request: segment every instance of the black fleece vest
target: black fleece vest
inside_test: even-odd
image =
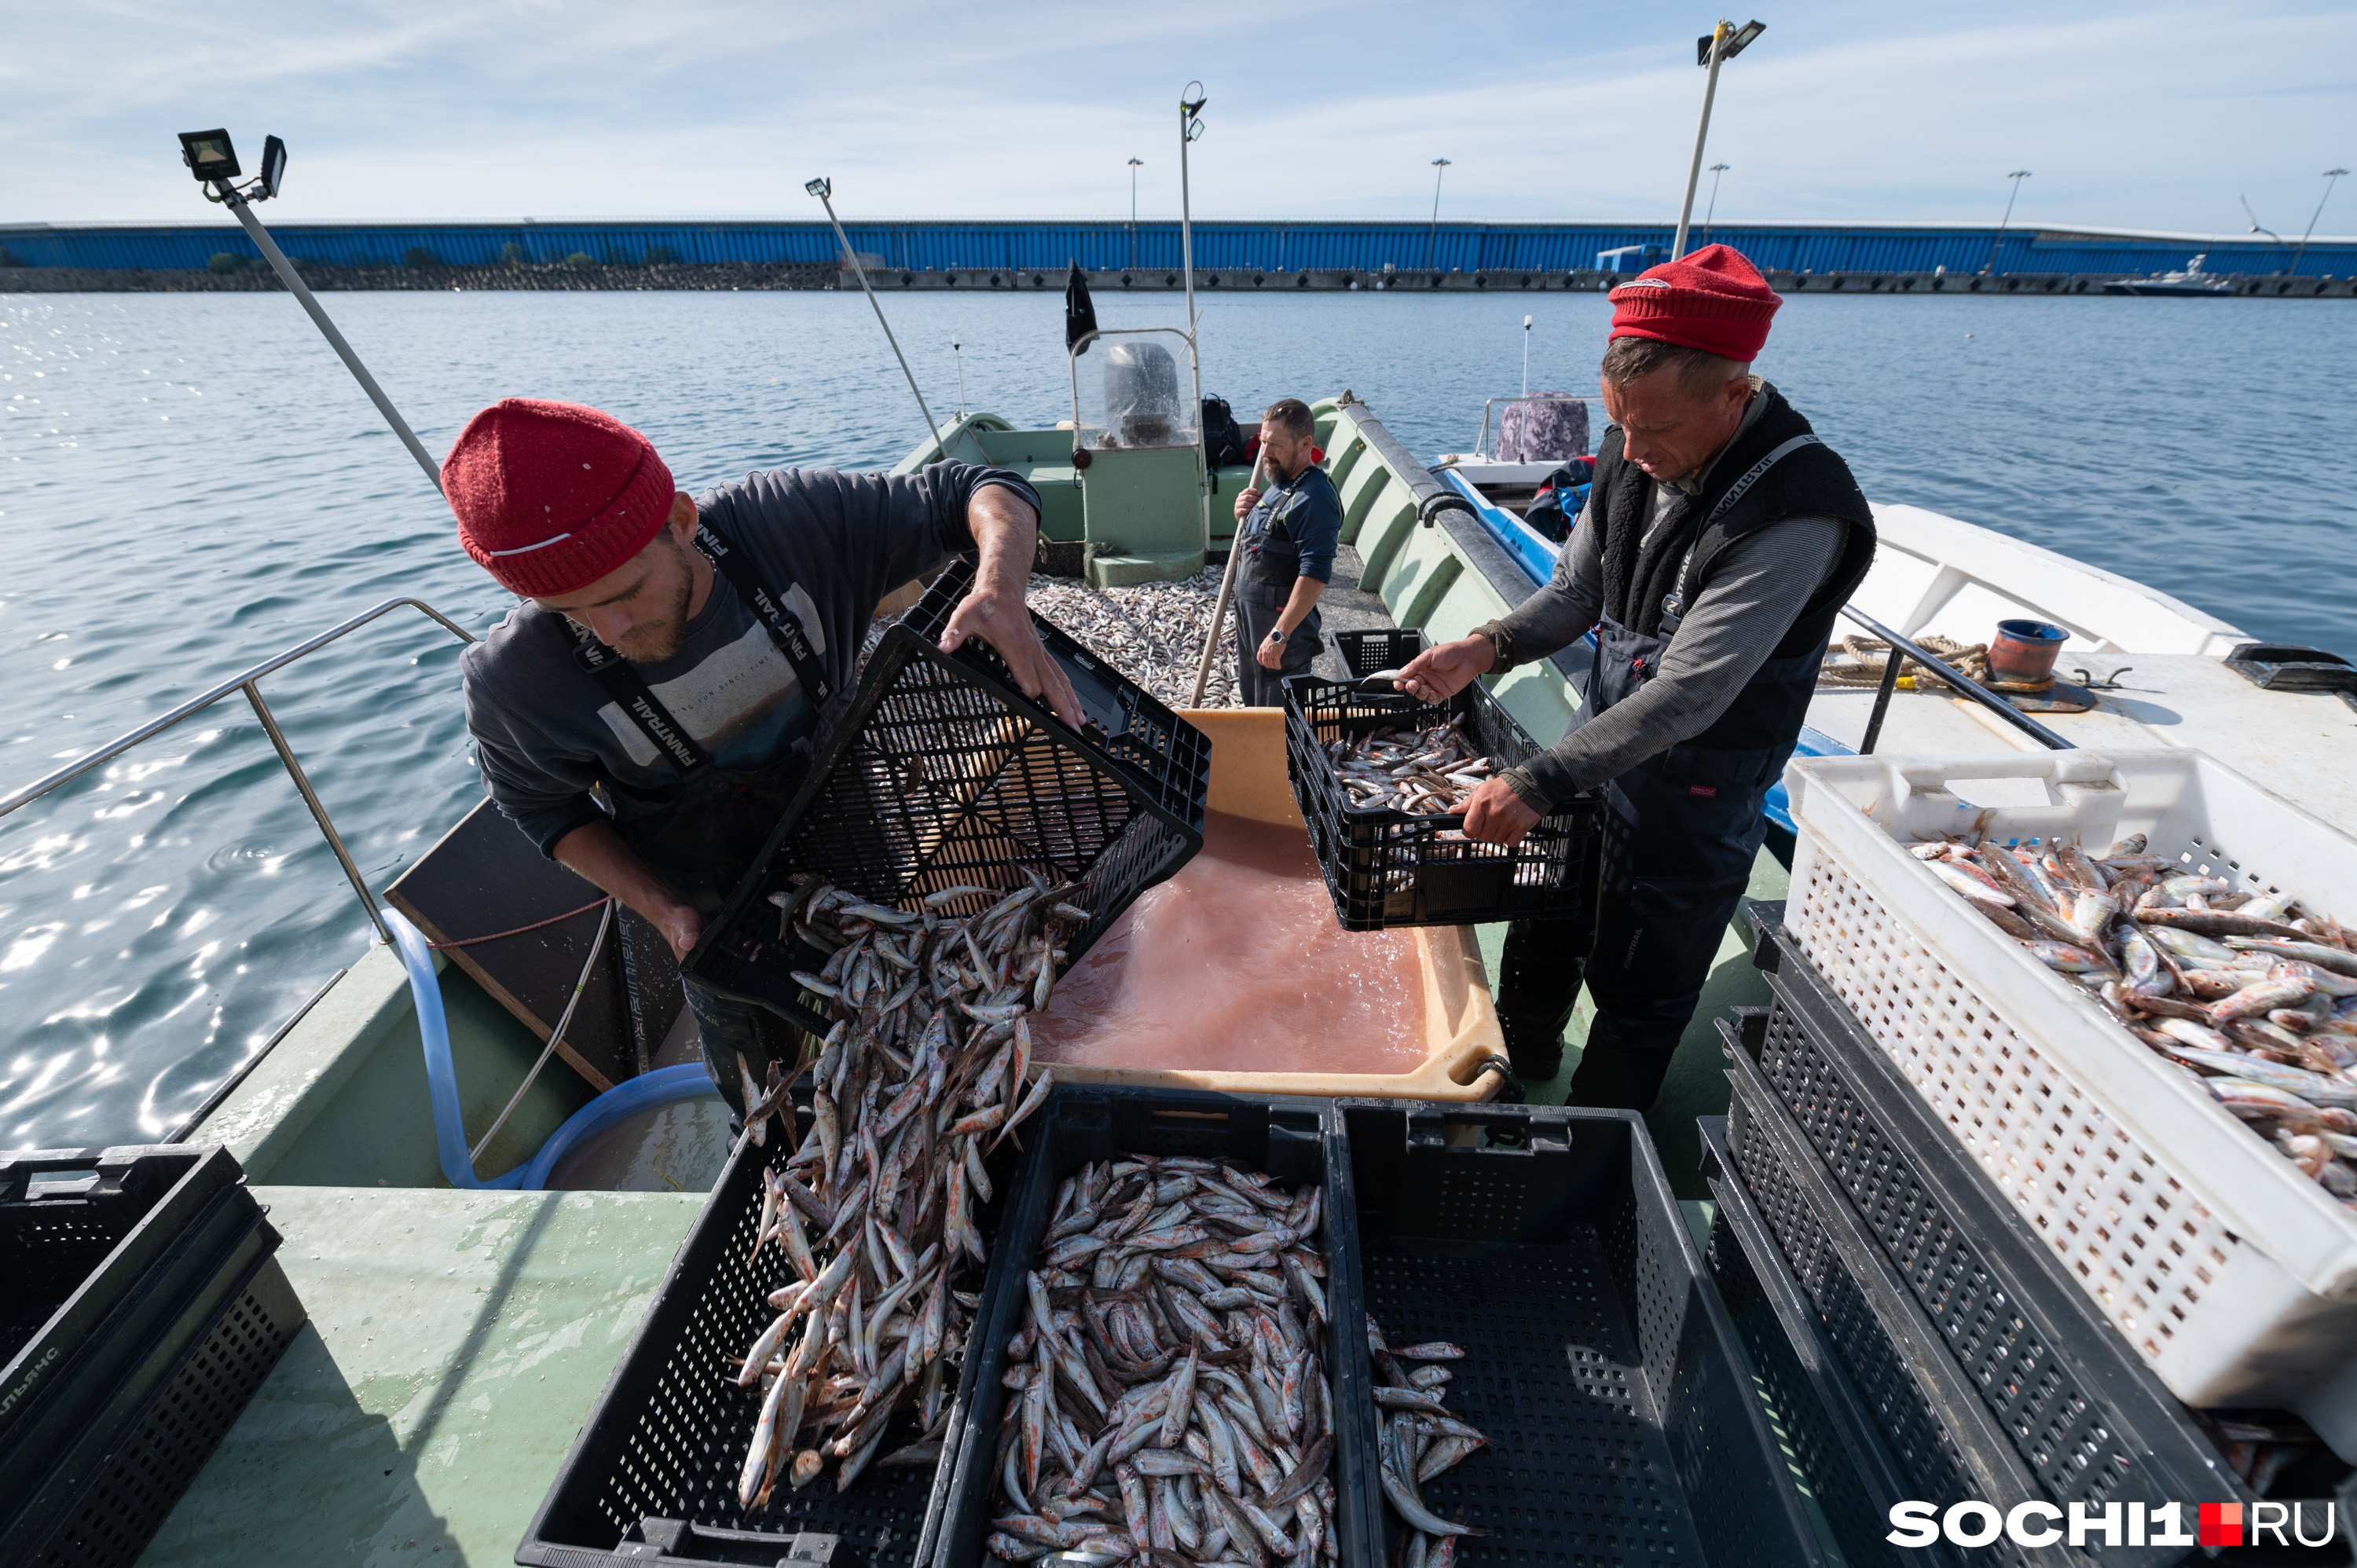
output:
[[[1823,444],[1807,445],[1787,454],[1713,520],[1721,500],[1769,453],[1793,437],[1811,434],[1811,425],[1770,386],[1757,393],[1770,400],[1760,417],[1719,456],[1702,492],[1691,498],[1673,489],[1663,526],[1652,540],[1645,539],[1653,487],[1647,474],[1623,459],[1621,430],[1609,426],[1599,442],[1589,515],[1603,529],[1600,543],[1605,616],[1633,632],[1661,636],[1665,602],[1675,595],[1680,613],[1691,607],[1707,585],[1720,557],[1735,542],[1791,517],[1834,517],[1851,524],[1838,564],[1805,605],[1795,607],[1793,621],[1770,657],[1780,660],[1824,647],[1841,607],[1862,581],[1873,559],[1876,539],[1871,510],[1843,459]]]

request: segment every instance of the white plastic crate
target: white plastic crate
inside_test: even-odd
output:
[[[1799,834],[1785,922],[1807,959],[2171,1391],[2192,1405],[2265,1404],[2296,1408],[2345,1456],[2357,1458],[2357,1214],[2341,1206],[2119,1024],[2085,991],[2050,971],[1952,893],[1904,846],[1979,828],[1996,839],[2062,839],[2099,851],[2133,832],[2147,833],[2150,851],[2244,888],[2293,891],[2325,910],[2357,916],[2357,843],[2202,754],[2168,750],[1925,757],[1794,757],[1784,775]]]

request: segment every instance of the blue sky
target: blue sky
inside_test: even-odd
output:
[[[1441,211],[1462,218],[1674,219],[1702,84],[1692,40],[1713,18],[1703,9],[1532,4],[1046,5],[747,4],[735,0],[417,0],[332,4],[0,0],[1,220],[182,220],[210,215],[177,163],[174,132],[226,123],[251,153],[274,130],[293,148],[282,219],[809,214],[802,178],[830,173],[845,211],[881,215],[1108,215],[1127,208],[1129,156],[1141,156],[1140,210],[1176,213],[1175,100],[1189,78],[1208,83],[1207,134],[1194,148],[1195,209],[1204,215],[1422,215],[1433,200],[1431,158],[1450,157]],[[1723,75],[1710,159],[1731,164],[1717,206],[1721,220],[1994,221],[2010,168],[2029,167],[2016,221],[2239,233],[2244,195],[2268,227],[2296,234],[2309,220],[2326,168],[2357,162],[2357,6],[2287,5],[1898,6],[1836,0],[1766,9],[1767,34]],[[2357,180],[2343,183],[2318,231],[2357,233]]]

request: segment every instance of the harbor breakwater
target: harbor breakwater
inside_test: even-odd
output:
[[[829,290],[859,286],[850,269],[817,263],[722,262],[522,265],[304,265],[303,277],[314,291],[565,292]],[[1194,277],[1198,292],[1211,294],[1297,292],[1439,293],[1605,292],[1626,276],[1597,270],[1448,272],[1318,269],[1285,273],[1246,269],[1199,269]],[[1779,293],[1920,296],[1976,295],[2032,297],[2100,294],[2110,282],[2141,274],[1979,274],[1921,272],[1770,272],[1767,281]],[[265,265],[243,265],[218,270],[0,266],[0,294],[279,292],[284,286]],[[868,283],[881,291],[1029,292],[1063,289],[1068,275],[1063,270],[963,268],[911,270],[871,269]],[[2357,299],[2357,278],[2227,274],[2234,297]],[[1167,292],[1183,287],[1183,274],[1176,269],[1132,269],[1088,272],[1090,287],[1098,292]]]

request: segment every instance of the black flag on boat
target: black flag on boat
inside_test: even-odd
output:
[[[1084,275],[1075,261],[1071,263],[1066,294],[1066,334],[1068,352],[1082,345],[1083,339],[1099,329],[1093,305]]]

